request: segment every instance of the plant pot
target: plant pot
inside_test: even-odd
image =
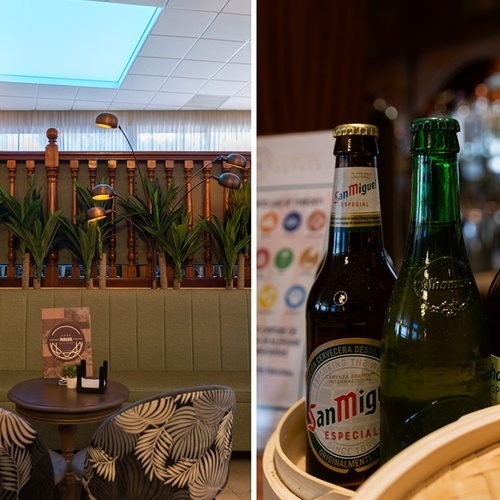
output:
[[[76,389],[77,385],[77,378],[75,377],[66,377],[66,385],[68,389]]]

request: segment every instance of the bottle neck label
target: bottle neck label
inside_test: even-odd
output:
[[[414,289],[415,293],[422,303],[422,307],[427,311],[444,315],[444,316],[453,317],[465,310],[470,306],[472,299],[472,277],[467,267],[460,261],[451,257],[441,257],[432,261],[417,272],[414,279]]]
[[[367,229],[381,226],[381,213],[377,169],[372,167],[348,167],[344,168],[335,168],[332,204],[331,225],[333,227],[355,229]]]
[[[318,461],[331,470],[344,473],[350,470],[363,471],[377,465],[379,458],[380,410],[380,342],[364,338],[347,338],[340,340],[328,342],[315,349],[308,359],[306,379],[307,387],[307,433],[309,444]]]

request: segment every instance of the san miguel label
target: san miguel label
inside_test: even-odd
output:
[[[307,397],[306,419],[307,435],[311,448],[319,461],[325,466],[337,472],[345,473],[351,470],[361,471],[371,468],[379,462],[380,409],[380,342],[362,338],[353,338],[329,342],[322,345],[311,354],[308,361],[306,377]]]
[[[373,228],[381,225],[381,212],[378,183],[377,169],[372,167],[348,167],[335,169],[332,203],[331,225],[337,227],[354,229]]]

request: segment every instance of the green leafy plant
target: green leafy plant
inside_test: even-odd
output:
[[[73,363],[66,363],[61,366],[61,371],[63,376],[67,378],[76,378],[77,376],[77,364]]]
[[[11,221],[5,223],[9,230],[19,238],[30,252],[33,259],[35,269],[34,284],[34,288],[40,287],[40,281],[44,262],[46,258],[55,245],[53,244],[56,237],[60,221],[61,210],[47,215],[40,213],[40,218],[35,220],[31,229],[19,226]]]
[[[148,177],[144,177],[144,185],[146,196],[146,201],[134,195],[129,195],[127,199],[120,199],[119,204],[126,212],[123,217],[130,220],[148,244],[153,254],[158,255],[162,252],[161,246],[170,227],[174,221],[178,220],[183,211],[182,206],[174,210],[177,193],[177,188],[172,182],[165,191],[163,191],[157,178],[152,182]],[[161,282],[166,284],[166,277],[161,277]]]
[[[245,262],[250,253],[251,223],[251,183],[247,182],[242,185],[240,189],[229,191],[228,210],[226,217],[232,217],[237,210],[241,210],[241,217],[239,223],[238,234],[237,239],[242,240],[248,238],[248,243],[239,251],[237,259],[237,288],[244,288],[245,278]]]
[[[174,222],[170,225],[164,238],[160,238],[160,248],[168,253],[173,262],[174,268],[174,288],[179,288],[182,280],[183,272],[183,267],[189,257],[198,251],[202,247],[204,243],[203,239],[200,239],[201,233],[200,234],[201,227],[198,221],[190,230],[190,214],[186,214],[180,222]]]
[[[83,266],[86,288],[93,288],[91,276],[92,265],[96,254],[98,234],[98,226],[97,222],[84,222],[79,224],[75,224],[65,217],[61,217],[61,228],[63,235],[64,247],[68,249]]]
[[[34,175],[29,179],[28,189],[26,194],[21,202],[15,198],[2,188],[0,186],[0,221],[3,223],[9,223],[21,227],[31,228],[43,209],[43,204],[40,193],[34,188]],[[17,237],[15,239],[16,245],[20,250],[22,256],[23,270],[22,288],[29,288],[29,282],[31,262],[31,256],[23,240]]]
[[[22,203],[0,187],[0,198],[7,212],[5,224],[9,231],[19,239],[21,251],[25,254],[28,249],[34,262],[35,274],[33,284],[34,288],[39,288],[44,262],[51,250],[56,246],[55,241],[58,231],[61,211],[59,210],[47,215],[44,210],[40,194],[34,187],[34,175],[30,179],[28,190]],[[23,264],[23,277],[25,274],[25,263],[24,259]]]
[[[244,211],[243,207],[239,207],[233,213],[227,213],[225,221],[223,221],[213,214],[213,220],[202,219],[199,225],[210,233],[216,244],[216,252],[223,267],[223,273],[226,284],[226,288],[230,289],[233,288],[233,270],[237,261],[238,255],[242,250],[250,241],[250,235],[241,236],[240,228],[244,215]]]
[[[72,254],[83,266],[86,288],[93,288],[93,282],[91,278],[92,267],[97,255],[101,262],[101,269],[106,267],[102,260],[104,254],[103,247],[103,242],[111,232],[111,224],[108,218],[102,220],[89,222],[86,218],[87,210],[96,205],[91,196],[90,190],[77,181],[74,182],[78,197],[80,212],[86,215],[84,216],[76,216],[75,223],[65,217],[61,217],[62,245],[69,250]]]

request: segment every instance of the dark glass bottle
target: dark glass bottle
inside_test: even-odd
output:
[[[491,398],[491,404],[495,405],[500,403],[500,269],[496,274],[489,288],[486,301],[488,318],[492,339],[492,350],[490,366]]]
[[[459,202],[458,151],[459,122],[450,118],[420,118],[411,124],[412,139],[411,146],[413,168],[412,191],[412,203],[409,232],[404,258],[387,312],[384,325],[381,364],[381,463],[385,463],[397,453],[420,438],[468,413],[488,406],[490,398],[488,368],[491,350],[490,335],[484,307],[467,256],[463,238]]]
[[[306,381],[307,401],[306,420],[307,432],[306,471],[319,478],[355,490],[379,465],[379,365],[382,325],[389,298],[396,278],[384,248],[377,169],[378,143],[378,130],[375,126],[362,124],[348,124],[336,127],[333,133],[336,138],[334,152],[336,158],[328,252],[310,291],[306,307],[307,343],[307,368]]]

